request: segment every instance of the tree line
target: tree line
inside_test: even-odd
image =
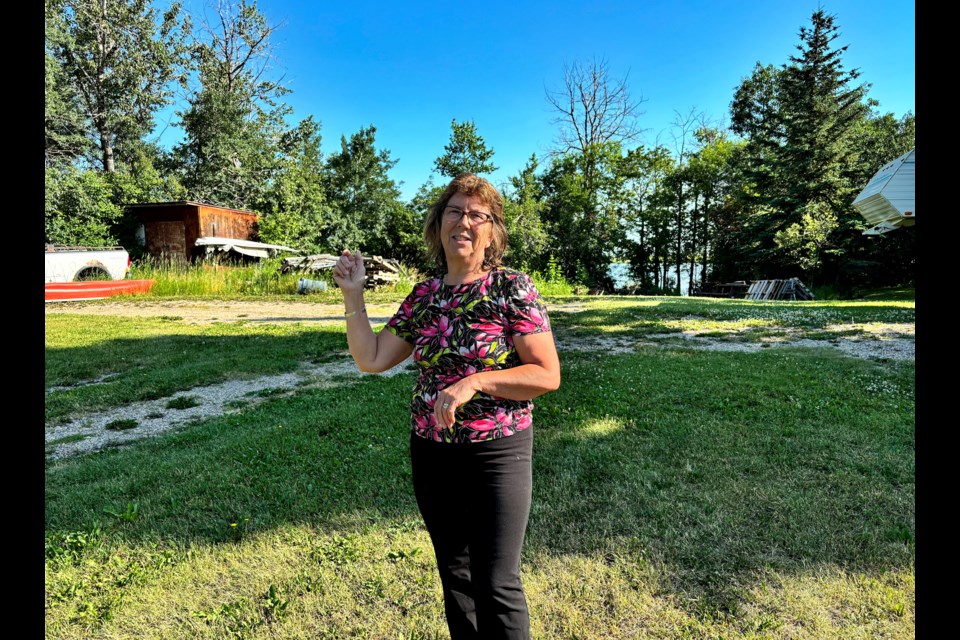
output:
[[[611,262],[627,262],[637,294],[679,294],[682,282],[691,288],[708,282],[798,277],[809,285],[829,285],[845,290],[914,283],[915,226],[876,237],[862,235],[866,224],[850,204],[880,166],[915,147],[915,116],[883,113],[856,71],[844,68],[836,18],[819,8],[799,31],[797,53],[778,65],[757,63],[731,96],[729,126],[716,126],[695,109],[676,116],[669,143],[641,144],[642,101],[632,97],[626,77],[614,77],[606,60],[575,61],[564,67],[560,87],[544,96],[554,113],[557,135],[553,150],[543,159],[532,153],[522,170],[502,185],[509,238],[508,264],[530,271],[552,272],[591,289],[612,291]],[[220,0],[211,7],[214,18],[195,25],[178,1],[160,9],[150,0],[45,0],[45,242],[60,244],[123,244],[137,256],[136,221],[124,214],[124,204],[188,200],[258,212],[260,240],[295,247],[307,253],[338,253],[345,247],[394,258],[429,273],[420,237],[425,213],[442,188],[430,176],[407,203],[388,173],[397,161],[377,144],[374,124],[341,138],[339,151],[323,156],[319,123],[312,114],[289,126],[288,89],[271,72],[271,38],[277,30],[250,0]],[[444,181],[466,171],[484,175],[496,170],[493,152],[472,122],[452,120],[449,143],[438,153],[433,170]],[[159,109],[173,104],[184,139],[168,150],[150,141]]]

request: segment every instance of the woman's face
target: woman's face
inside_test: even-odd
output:
[[[457,192],[450,200],[441,215],[440,237],[448,265],[461,263],[473,271],[480,271],[485,252],[492,242],[492,215],[489,208],[480,198]],[[485,214],[486,220],[481,223],[474,219],[479,214]]]

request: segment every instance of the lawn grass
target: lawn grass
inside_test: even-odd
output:
[[[633,353],[562,352],[563,386],[536,401],[533,505],[522,567],[535,638],[913,638],[915,626],[914,363],[855,359],[830,349],[781,348],[750,353],[700,351],[682,347],[640,347]],[[268,394],[262,403],[139,444],[48,462],[45,489],[45,617],[47,638],[447,638],[432,551],[413,499],[407,450],[411,372],[390,377],[363,376],[285,396]],[[172,320],[47,316],[47,421],[51,424],[76,412],[168,396],[215,380],[276,373],[345,348],[343,327],[228,323],[201,327]],[[558,339],[615,335],[627,339],[680,330],[842,333],[842,326],[913,323],[913,301],[880,301],[779,303],[679,298],[563,298],[584,308],[551,316]],[[438,480],[438,488],[456,496],[470,490]]]

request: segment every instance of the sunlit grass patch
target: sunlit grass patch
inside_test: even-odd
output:
[[[665,329],[691,333],[697,335],[709,334],[714,335],[728,335],[741,333],[753,329],[782,329],[782,325],[778,322],[772,320],[759,318],[745,318],[730,320],[714,319],[698,317],[686,317],[675,320],[665,319],[658,323]]]
[[[624,425],[622,421],[610,418],[604,418],[592,421],[582,427],[582,431],[585,435],[602,436],[613,435],[619,430],[623,429]]]
[[[780,637],[836,638],[857,637],[891,638],[912,637],[915,594],[915,579],[912,566],[879,573],[858,571],[837,566],[821,565],[802,572],[765,571],[743,590],[743,621],[737,626],[745,632],[753,631],[765,623],[767,629],[775,629]]]
[[[860,335],[867,335],[879,338],[904,338],[913,339],[915,335],[914,323],[882,322],[873,321],[846,325],[830,325],[824,328],[828,331],[839,332],[845,331],[856,332]]]

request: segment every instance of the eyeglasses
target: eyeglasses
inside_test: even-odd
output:
[[[454,207],[447,207],[443,213],[443,218],[448,221],[455,222],[459,222],[463,217],[465,213],[472,223],[476,225],[482,224],[492,219],[492,215],[488,213],[479,211],[473,211],[467,212]]]

